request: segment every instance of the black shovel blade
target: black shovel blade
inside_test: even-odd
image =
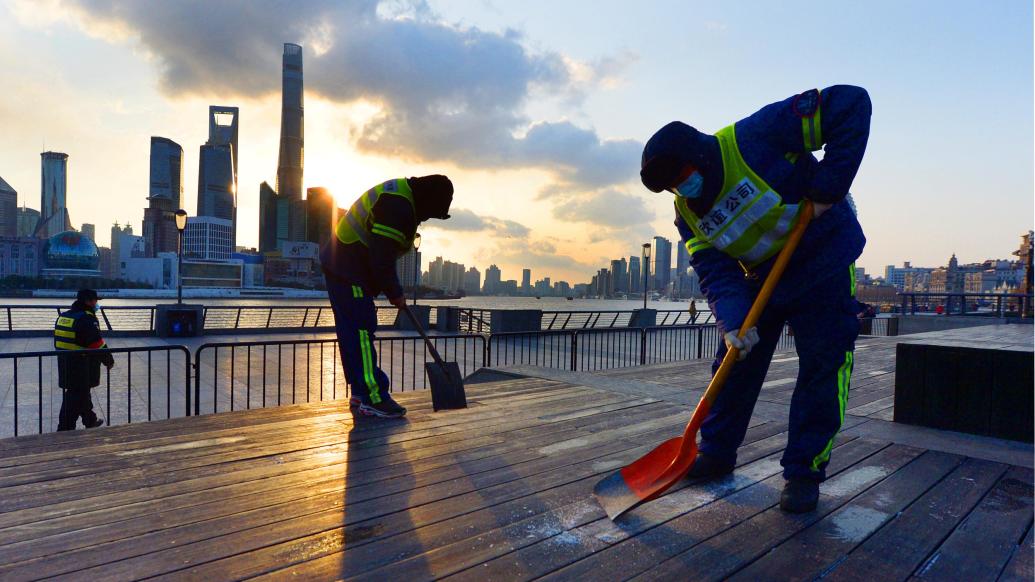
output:
[[[442,367],[433,362],[425,364],[426,371],[431,388],[434,411],[445,409],[459,409],[466,408],[467,404],[462,375],[457,362],[444,362]]]

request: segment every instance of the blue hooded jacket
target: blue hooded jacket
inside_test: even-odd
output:
[[[861,254],[865,243],[862,229],[846,197],[863,157],[869,133],[871,106],[867,92],[858,86],[838,85],[823,89],[816,100],[816,89],[769,105],[735,124],[737,143],[746,163],[790,205],[806,199],[834,206],[810,224],[771,299],[773,305],[790,305],[803,297],[814,285],[850,267]],[[748,277],[737,260],[712,247],[692,253],[690,261],[720,326],[727,331],[739,328],[775,258],[757,267]],[[717,194],[714,176],[722,177],[722,163],[715,137],[697,133],[702,142],[694,161],[705,177],[707,194],[710,180],[712,201]],[[803,102],[806,114],[815,103],[821,108],[821,132],[824,149],[824,157],[820,162],[806,148],[802,120]],[[675,224],[684,243],[695,235],[677,211]]]

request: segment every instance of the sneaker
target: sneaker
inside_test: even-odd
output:
[[[712,457],[703,454],[699,454],[691,468],[687,473],[687,477],[695,479],[700,478],[714,478],[724,476],[733,472],[734,468],[734,464],[721,462]]]
[[[370,404],[362,403],[359,407],[359,412],[366,416],[375,416],[383,418],[399,418],[405,416],[406,412],[405,408],[401,406],[388,396],[384,396],[379,404]]]
[[[349,400],[349,407],[354,408],[358,407],[362,405],[362,401],[360,397],[356,396],[352,396]]]
[[[104,424],[104,420],[100,418],[98,418],[91,424],[87,424],[84,426],[88,429],[96,428],[101,426]]]
[[[780,506],[782,510],[792,513],[804,513],[812,511],[816,508],[818,500],[819,492],[818,482],[809,478],[792,478],[786,482],[781,495]]]

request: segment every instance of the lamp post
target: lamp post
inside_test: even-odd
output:
[[[418,256],[418,252],[421,242],[421,237],[420,233],[416,233],[413,240],[414,258],[414,268],[413,291],[413,304],[417,306],[418,282],[420,270],[420,266]]]
[[[178,285],[177,296],[177,303],[182,305],[182,267],[184,231],[187,223],[187,212],[183,209],[178,209],[175,213],[175,221],[178,232],[178,258],[177,281]]]
[[[644,279],[644,286],[643,295],[644,309],[648,308],[647,307],[648,277],[650,268],[649,263],[651,255],[651,243],[643,243],[642,248],[642,256]]]

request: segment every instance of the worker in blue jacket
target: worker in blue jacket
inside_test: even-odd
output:
[[[862,160],[869,133],[871,106],[866,90],[841,84],[820,90],[813,89],[769,105],[750,116],[709,136],[679,121],[664,126],[645,144],[640,178],[650,191],[673,192],[677,227],[724,337],[713,365],[713,374],[730,346],[740,349],[740,359],[702,426],[700,450],[690,476],[709,477],[731,473],[776,345],[786,323],[793,327],[800,369],[790,408],[788,444],[781,461],[786,481],[780,507],[793,513],[814,510],[835,436],[843,422],[859,325],[855,316],[855,262],[866,242],[848,192]],[[816,212],[757,326],[738,339],[739,328],[772,265],[808,199]],[[821,162],[811,152],[825,150]]]
[[[448,219],[454,186],[444,174],[389,180],[368,190],[354,202],[338,223],[334,235],[322,248],[320,259],[335,320],[336,332],[346,377],[353,389],[350,405],[364,415],[391,418],[404,416],[407,410],[394,401],[389,394],[390,379],[379,366],[374,342],[377,322],[374,298],[383,292],[393,306],[404,310],[406,303],[395,267],[396,259],[412,249],[418,225],[429,218]]]

